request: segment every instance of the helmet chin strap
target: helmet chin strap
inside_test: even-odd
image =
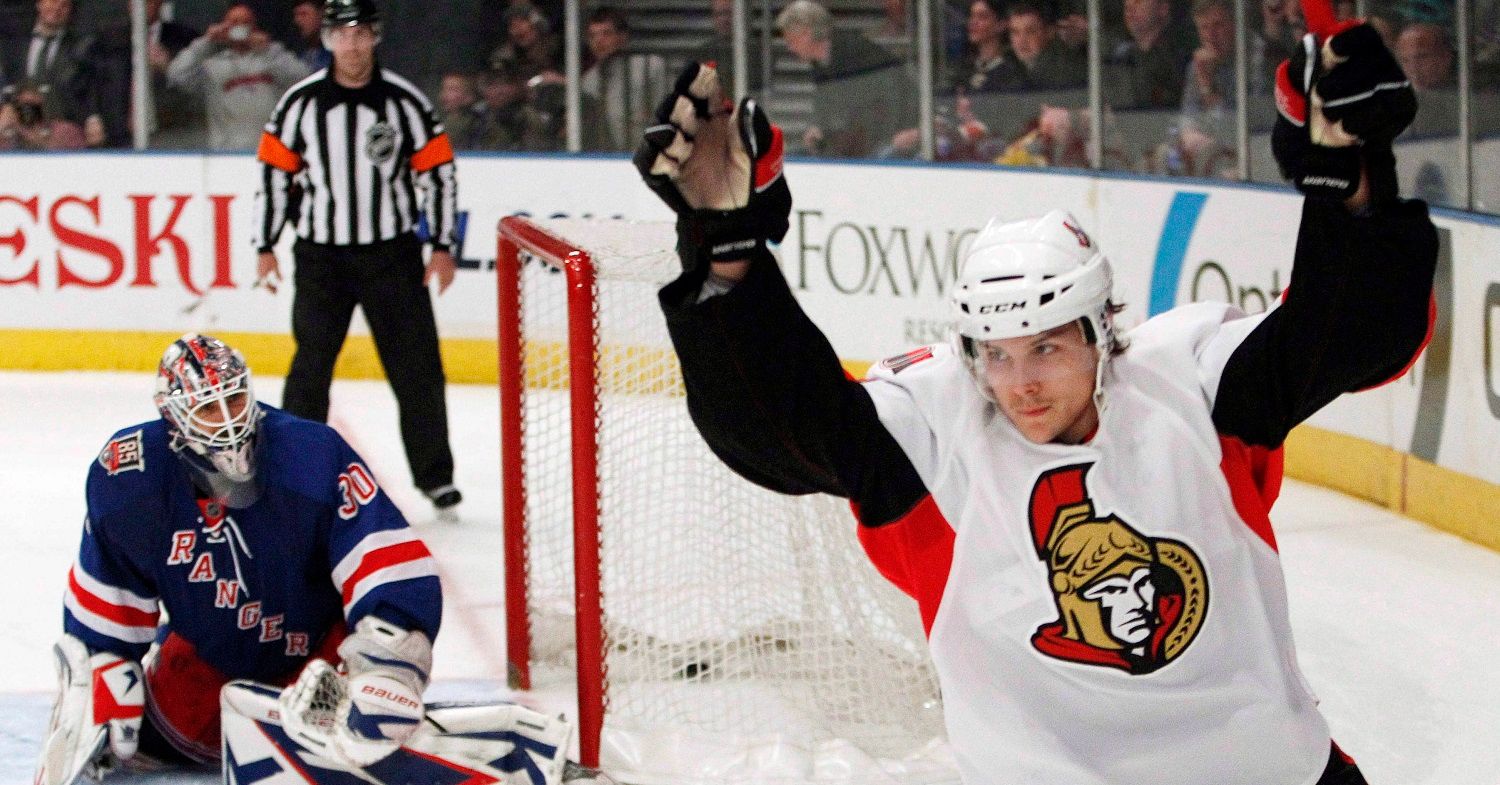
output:
[[[1107,401],[1104,390],[1105,377],[1108,364],[1116,349],[1117,340],[1108,305],[1106,305],[1104,312],[1099,315],[1096,327],[1098,334],[1096,348],[1099,354],[1096,367],[1093,395],[1093,400],[1097,415],[1102,423]]]
[[[1106,404],[1106,399],[1104,391],[1104,380],[1106,369],[1111,353],[1107,347],[1098,347],[1099,355],[1096,367],[1093,395],[1093,401],[1098,418],[1102,421]]]

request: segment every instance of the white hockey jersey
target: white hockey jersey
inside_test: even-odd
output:
[[[1259,496],[1249,448],[1219,436],[1210,417],[1218,376],[1229,353],[1260,319],[1241,319],[1226,305],[1197,305],[1170,312],[1133,331],[1131,349],[1112,361],[1098,435],[1083,445],[1031,444],[978,390],[963,363],[947,345],[877,366],[866,386],[884,424],[911,460],[943,516],[929,525],[952,525],[953,541],[945,589],[929,634],[942,686],[948,730],[967,782],[1078,785],[1304,785],[1317,781],[1329,756],[1330,733],[1297,669],[1281,569],[1266,516],[1271,500]],[[878,545],[870,551],[877,563],[888,555]]]

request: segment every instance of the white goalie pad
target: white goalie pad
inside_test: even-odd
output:
[[[85,781],[96,782],[136,752],[145,699],[144,678],[140,664],[109,653],[90,654],[81,640],[65,634],[54,646],[59,689],[34,781],[39,785],[75,785]]]
[[[523,785],[561,785],[572,725],[516,704],[430,703],[422,722],[404,745],[389,755],[363,768],[354,768],[321,746],[306,728],[295,737],[283,727],[280,689],[249,681],[235,681],[221,691],[223,781],[228,785],[411,785],[485,785],[490,782]]]

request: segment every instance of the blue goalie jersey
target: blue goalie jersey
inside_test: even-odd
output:
[[[169,449],[167,424],[161,419],[117,432],[91,467],[87,483],[87,516],[78,557],[71,570],[64,602],[64,628],[91,647],[139,660],[164,628],[193,644],[200,658],[227,677],[274,682],[296,673],[330,634],[370,613],[435,638],[440,625],[442,601],[437,565],[428,550],[377,483],[363,461],[333,429],[258,403],[262,410],[257,477],[263,489],[248,508],[231,508],[198,492],[184,463]]]

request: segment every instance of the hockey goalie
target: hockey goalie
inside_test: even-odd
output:
[[[35,779],[36,785],[66,785],[99,780],[115,768],[212,770],[222,764],[227,782],[370,783],[385,785],[498,782],[551,785],[561,782],[571,727],[565,722],[513,705],[424,705],[442,612],[442,588],[433,557],[350,446],[329,426],[297,418],[256,400],[243,355],[213,337],[189,333],[169,346],[159,364],[155,402],[161,417],[116,432],[89,468],[82,541],[64,593],[63,635],[54,648],[60,685]]]

